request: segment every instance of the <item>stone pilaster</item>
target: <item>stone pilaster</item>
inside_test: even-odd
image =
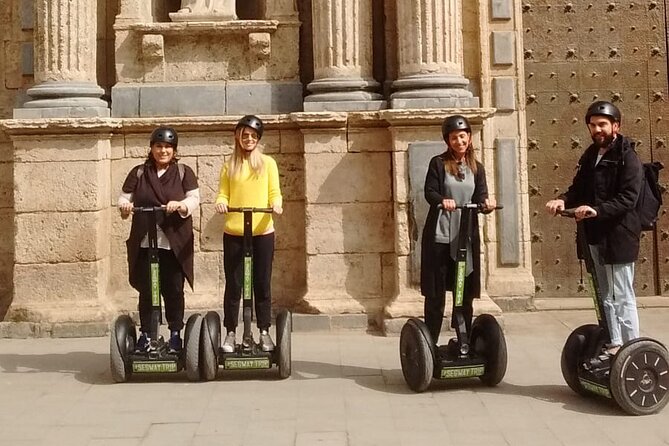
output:
[[[96,47],[97,3],[86,0],[36,0],[37,25],[35,31],[35,79],[36,85],[27,91],[32,100],[25,103],[22,109],[14,109],[14,117],[24,119],[40,118],[109,116],[109,109],[106,102],[100,99],[105,92],[96,82]]]
[[[110,169],[111,135],[114,123],[99,119],[59,119],[46,124],[44,120],[15,120],[3,122],[4,129],[11,136],[14,152],[13,186],[14,192],[14,255],[13,298],[6,320],[48,323],[69,322],[104,322],[110,319],[112,309],[107,295],[109,278],[110,250]]]
[[[377,110],[386,107],[381,95],[375,92],[380,86],[373,78],[372,69],[372,19],[371,0],[322,0],[312,2],[312,9],[314,65],[314,80],[306,87],[312,94],[305,99],[304,111],[336,111]]]
[[[396,91],[391,97],[391,108],[425,108],[478,107],[478,100],[467,89],[469,82],[463,75],[463,58],[461,0],[397,0],[398,59],[399,77],[392,85]]]

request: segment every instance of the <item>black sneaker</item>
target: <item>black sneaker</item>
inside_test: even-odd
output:
[[[141,332],[140,336],[137,340],[136,346],[135,347],[135,351],[139,353],[143,353],[147,352],[150,344],[150,338],[149,338],[147,333],[143,332]]]
[[[172,353],[176,353],[181,351],[182,349],[182,340],[180,336],[180,332],[178,331],[172,331],[171,334],[169,341],[169,352]]]

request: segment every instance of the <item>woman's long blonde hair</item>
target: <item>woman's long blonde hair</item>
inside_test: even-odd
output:
[[[460,173],[458,167],[458,163],[455,158],[447,140],[446,142],[447,146],[447,150],[444,159],[444,167],[446,171],[458,179]],[[470,169],[475,176],[477,172],[477,167],[475,154],[474,149],[473,143],[470,139],[469,145],[465,154],[465,162]],[[470,137],[471,139],[471,133],[469,133]]]
[[[245,151],[241,143],[242,133],[247,127],[255,132],[255,130],[245,126],[241,126],[235,130],[235,148],[229,162],[229,173],[230,177],[241,175],[244,159],[248,160],[250,170],[255,177],[259,177],[264,173],[265,165],[259,145],[260,139],[257,140],[256,148],[245,158]]]

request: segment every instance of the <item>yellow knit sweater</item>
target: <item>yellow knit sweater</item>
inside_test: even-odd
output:
[[[265,169],[260,176],[255,176],[250,169],[247,160],[243,162],[241,173],[231,178],[229,172],[229,162],[225,162],[221,170],[219,185],[219,192],[215,204],[223,203],[230,207],[251,207],[266,208],[275,205],[282,206],[282,197],[280,189],[278,169],[275,161],[269,156],[262,154]],[[253,216],[253,235],[261,235],[274,231],[272,214],[266,213],[258,213]],[[243,213],[228,213],[225,219],[224,233],[243,236]]]

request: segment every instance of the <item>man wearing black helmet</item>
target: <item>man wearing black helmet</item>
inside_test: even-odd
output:
[[[472,203],[485,205],[484,213],[489,213],[496,207],[495,199],[489,198],[485,171],[483,165],[476,160],[472,140],[471,127],[465,116],[455,115],[446,119],[442,126],[442,135],[446,145],[446,151],[432,158],[429,164],[426,176],[424,190],[425,198],[430,206],[422,234],[421,247],[421,292],[425,298],[424,307],[425,322],[431,335],[433,343],[437,343],[442,324],[445,307],[445,294],[447,290],[452,291],[455,274],[455,256],[457,250],[461,211],[456,209],[457,205]],[[467,330],[471,328],[473,309],[473,299],[480,297],[480,241],[478,219],[474,219],[471,238],[467,251],[467,269],[465,277],[463,310]],[[455,319],[450,326],[455,327]]]
[[[133,207],[165,206],[166,215],[158,221],[157,236],[160,270],[160,288],[165,304],[165,314],[170,332],[169,349],[177,353],[182,347],[180,332],[183,327],[184,305],[184,279],[193,287],[194,239],[192,221],[192,214],[199,205],[199,190],[196,176],[190,167],[177,164],[178,134],[173,128],[160,126],[153,131],[150,138],[150,150],[144,163],[134,167],[126,178],[117,204],[123,220],[131,216]],[[150,282],[147,227],[138,215],[133,215],[130,235],[127,241],[129,276],[130,283],[139,293],[140,334],[136,346],[137,351],[146,351],[151,341],[149,337],[151,310],[151,286]]]
[[[639,336],[639,326],[633,282],[634,278],[634,263],[638,256],[641,225],[635,206],[643,181],[642,164],[629,140],[619,133],[622,115],[616,106],[607,101],[597,101],[590,105],[585,118],[593,143],[580,158],[577,171],[571,185],[565,193],[546,203],[547,211],[553,215],[566,208],[575,208],[577,220],[585,219],[585,233],[577,236],[585,236],[596,265],[598,277],[607,278],[600,284],[604,298],[604,307],[610,331],[611,342],[607,351],[614,355],[622,344]]]

